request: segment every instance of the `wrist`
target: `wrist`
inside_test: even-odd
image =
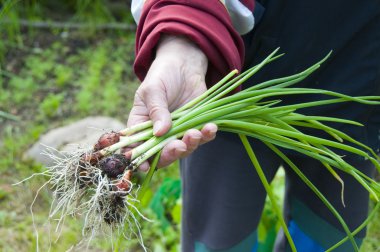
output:
[[[157,47],[156,55],[156,59],[159,58],[163,58],[166,60],[171,60],[178,61],[179,64],[186,62],[190,66],[197,66],[201,68],[199,69],[204,69],[204,74],[206,74],[208,63],[207,57],[199,47],[193,42],[189,39],[184,36],[180,36],[167,34],[163,34],[161,37]]]

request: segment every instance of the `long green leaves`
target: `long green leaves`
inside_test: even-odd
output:
[[[335,216],[341,224],[352,244],[355,251],[358,251],[358,248],[356,242],[353,237],[347,225],[341,216],[337,211],[332,205],[318,189],[301,171],[293,162],[276,147],[273,145],[269,143],[265,143],[269,148],[286,162],[286,163],[299,177],[317,196]]]
[[[193,128],[200,129],[207,123],[212,122],[218,125],[219,130],[239,134],[245,148],[269,196],[278,215],[292,250],[296,249],[272,194],[269,184],[264,175],[261,167],[247,140],[247,136],[255,138],[263,142],[276,154],[281,157],[300,178],[317,196],[335,216],[342,226],[355,251],[359,250],[352,235],[359,231],[351,232],[341,216],[324,196],[299,169],[280,151],[279,147],[292,150],[319,161],[326,170],[342,184],[342,195],[344,189],[344,182],[338,174],[337,170],[347,173],[355,179],[378,201],[380,196],[380,184],[362,172],[345,161],[341,154],[348,155],[356,155],[368,160],[380,171],[380,166],[377,155],[372,149],[341,131],[332,127],[328,123],[348,124],[354,127],[362,127],[360,123],[351,120],[315,115],[303,115],[297,110],[309,107],[317,107],[346,102],[352,102],[370,105],[380,105],[380,96],[368,96],[354,97],[330,91],[310,88],[298,88],[294,86],[319,68],[322,63],[327,60],[329,54],[319,62],[297,74],[260,83],[237,93],[231,94],[238,87],[267,64],[281,56],[277,54],[278,48],[262,62],[236,77],[236,69],[212,87],[202,95],[172,113],[173,125],[169,132],[163,136],[159,137],[152,136],[152,122],[147,122],[122,131],[128,137],[114,146],[108,148],[106,154],[110,153],[124,146],[140,141],[145,141],[142,145],[135,148],[132,153],[133,160],[132,165],[134,169],[145,160],[159,152],[170,139],[179,138],[183,136],[187,130]],[[305,102],[293,104],[283,104],[281,100],[284,97],[309,95],[316,94],[327,97],[321,100],[309,100]],[[344,242],[340,241],[334,248]],[[305,129],[313,133],[306,133]],[[342,205],[345,201],[342,196]]]
[[[2,7],[0,10],[0,20],[6,15],[13,6],[19,2],[21,1],[18,0],[8,0],[1,4],[4,5],[0,7]]]
[[[238,134],[254,167],[265,189],[272,204],[274,210],[276,214],[279,219],[284,232],[288,240],[290,246],[293,252],[297,251],[293,240],[287,227],[287,225],[282,215],[281,209],[279,208],[277,202],[276,204],[276,199],[268,181],[267,180],[258,160],[251,147],[246,136],[242,134]]]

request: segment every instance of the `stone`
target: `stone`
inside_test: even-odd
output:
[[[126,127],[124,124],[114,118],[97,116],[99,117],[88,117],[79,121],[69,124],[69,125],[53,129],[41,136],[39,140],[26,152],[25,157],[32,159],[46,166],[54,165],[54,161],[46,155],[42,154],[48,149],[54,149],[60,151],[65,151],[69,152],[81,148],[85,148],[93,146],[101,135],[107,132],[114,131],[118,131]]]

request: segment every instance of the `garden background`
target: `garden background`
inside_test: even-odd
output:
[[[130,12],[130,0],[61,0],[57,1],[41,0],[0,0],[0,196],[0,251],[36,251],[37,244],[36,233],[40,234],[38,244],[40,251],[66,251],[72,247],[72,251],[80,251],[87,247],[87,251],[112,251],[112,238],[105,236],[99,236],[86,245],[77,245],[82,238],[81,229],[81,218],[68,218],[60,235],[54,232],[54,226],[49,227],[46,222],[52,200],[50,191],[46,188],[41,191],[34,205],[32,215],[30,207],[38,190],[46,181],[46,176],[35,177],[17,186],[13,184],[31,175],[45,170],[44,166],[26,157],[25,153],[43,134],[52,129],[69,124],[89,116],[107,116],[126,122],[135,91],[139,83],[132,70],[134,55],[134,37],[135,25]],[[179,251],[180,214],[181,212],[180,185],[178,165],[174,164],[167,169],[160,170],[153,179],[153,184],[144,202],[144,214],[155,222],[142,222],[142,232],[146,246],[153,251]],[[259,228],[259,239],[262,251],[267,251],[271,245],[276,231],[279,227],[275,216],[267,202]],[[368,230],[368,235],[360,251],[367,252],[380,251],[380,213],[377,213]],[[277,196],[281,201],[284,182],[284,174],[280,172],[274,182]],[[124,247],[131,251],[142,251],[136,239],[123,242]]]

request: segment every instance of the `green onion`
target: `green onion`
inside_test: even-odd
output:
[[[311,88],[298,88],[293,86],[306,78],[320,67],[330,54],[312,66],[297,74],[260,83],[239,92],[230,94],[267,64],[280,57],[277,49],[259,64],[237,76],[237,70],[233,71],[201,95],[175,111],[171,115],[173,121],[171,129],[163,136],[157,137],[153,135],[153,123],[148,121],[117,132],[119,141],[101,149],[75,156],[77,161],[73,167],[73,159],[62,163],[63,169],[69,170],[81,181],[85,180],[87,187],[77,187],[79,192],[89,194],[101,191],[96,196],[106,194],[98,188],[103,185],[102,190],[109,190],[113,193],[120,193],[113,191],[115,187],[105,185],[115,184],[98,171],[98,160],[113,154],[121,149],[142,142],[139,146],[132,148],[130,163],[126,169],[125,173],[135,171],[142,163],[155,156],[153,165],[140,189],[135,191],[136,198],[128,198],[134,191],[123,192],[123,196],[131,210],[124,214],[134,217],[132,223],[136,222],[136,216],[142,215],[138,212],[138,203],[149,185],[159,158],[160,152],[168,142],[182,137],[186,131],[193,128],[200,129],[207,123],[215,123],[219,130],[238,134],[265,188],[282,225],[285,234],[288,239],[292,252],[296,249],[281,213],[274,199],[269,183],[265,177],[257,157],[249,145],[246,137],[251,137],[261,141],[283,160],[317,196],[335,216],[347,234],[347,238],[336,244],[332,250],[349,238],[355,251],[359,251],[353,237],[369,220],[352,233],[343,219],[332,205],[301,171],[280,149],[290,149],[317,160],[342,186],[341,194],[343,206],[344,182],[338,174],[337,169],[352,176],[356,180],[378,201],[380,196],[380,184],[345,161],[335,150],[339,150],[349,154],[360,156],[370,161],[380,171],[379,159],[375,151],[339,130],[327,125],[328,122],[353,125],[360,127],[360,123],[351,120],[315,115],[303,115],[297,110],[309,107],[315,107],[346,102],[352,102],[370,105],[380,105],[380,96],[366,96],[354,97],[330,91]],[[325,95],[326,99],[287,105],[282,103],[281,98],[294,95],[301,96],[311,94]],[[72,186],[66,176],[62,176],[62,172],[57,172],[56,178],[52,172],[54,183],[61,193],[67,188],[72,191]],[[72,204],[71,200],[79,197],[67,197],[68,199],[57,198],[62,208],[69,209]],[[320,137],[305,133],[305,128],[327,133],[329,137]],[[124,223],[120,223],[122,227],[122,234],[126,229],[126,218]],[[101,206],[104,207],[106,201],[102,198]],[[85,175],[83,179],[78,173]],[[85,202],[81,206],[88,206]],[[70,209],[70,213],[76,212]]]

